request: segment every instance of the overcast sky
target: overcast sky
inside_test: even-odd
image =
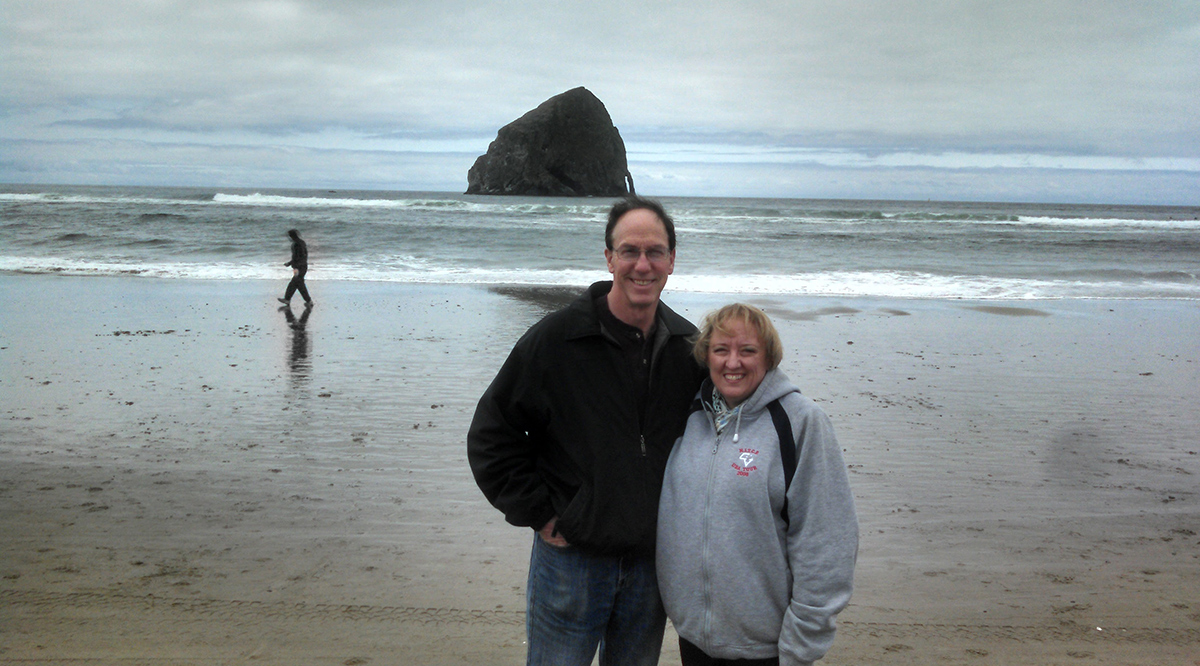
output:
[[[555,94],[583,85],[603,101],[624,139],[638,191],[653,195],[760,196],[1200,204],[1200,2],[850,0],[706,2],[485,1],[283,0],[3,0],[0,4],[0,182],[464,191],[467,171],[501,127]]]

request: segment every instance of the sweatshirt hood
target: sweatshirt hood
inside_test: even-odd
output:
[[[732,408],[728,411],[733,424],[734,442],[738,442],[740,426],[743,415],[752,415],[767,409],[767,404],[792,392],[800,393],[799,388],[777,367],[765,373],[761,383],[749,397],[736,407]],[[710,378],[705,378],[700,390],[700,400],[710,418],[716,419],[713,397],[716,392]]]

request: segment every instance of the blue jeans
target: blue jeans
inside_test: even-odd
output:
[[[601,666],[656,666],[661,653],[666,617],[658,591],[654,557],[614,556],[591,555],[569,546],[565,548],[551,546],[535,533],[527,589],[527,610],[528,666],[589,666],[599,647]]]

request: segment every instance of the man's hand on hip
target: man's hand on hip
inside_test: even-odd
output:
[[[549,520],[538,532],[541,538],[548,544],[557,547],[565,547],[570,545],[564,538],[556,532],[557,515]]]

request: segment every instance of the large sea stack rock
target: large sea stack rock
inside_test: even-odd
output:
[[[485,155],[481,155],[468,172],[468,194],[567,196],[622,196],[632,190],[632,179],[629,175],[624,144],[603,103],[585,88],[579,87],[553,97],[501,129]]]

